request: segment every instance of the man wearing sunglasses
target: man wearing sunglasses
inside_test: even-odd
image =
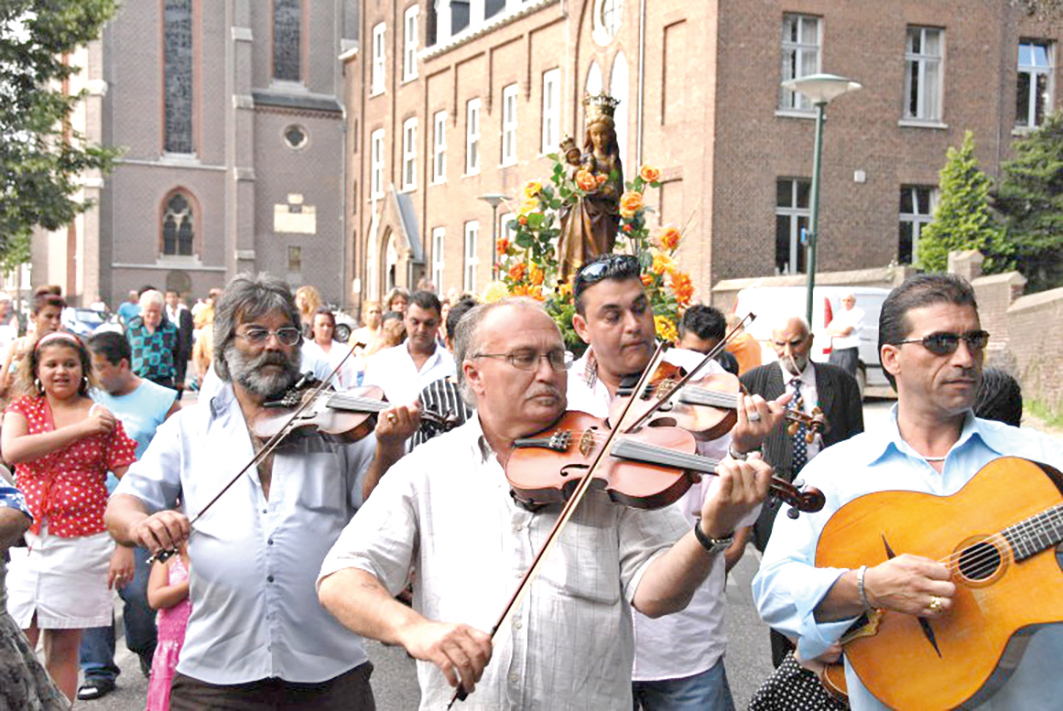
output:
[[[290,437],[224,491],[191,532],[189,518],[203,510],[264,446],[264,439],[253,434],[258,424],[277,413],[263,404],[289,389],[300,376],[300,319],[287,283],[262,275],[235,277],[216,306],[214,325],[215,366],[222,384],[215,395],[179,412],[162,425],[141,460],[129,471],[110,500],[105,521],[120,544],[143,546],[154,553],[187,540],[191,567],[190,596],[193,610],[171,693],[171,709],[234,708],[272,710],[300,704],[317,709],[373,709],[369,662],[361,642],[320,607],[312,587],[324,556],[361,502],[361,480],[388,464],[381,457],[385,437],[370,436],[352,444],[339,444],[313,432]]]
[[[689,605],[682,612],[657,619],[635,612],[636,654],[632,675],[635,701],[644,711],[733,710],[733,702],[723,663],[726,640],[724,628],[724,587],[726,571],[740,559],[745,545],[745,528],[753,523],[755,515],[740,524],[737,537],[731,529],[724,538],[725,555],[716,560],[706,580],[698,587]],[[640,277],[640,266],[635,256],[611,254],[583,267],[574,281],[575,304],[574,328],[590,348],[570,369],[568,383],[570,408],[606,418],[621,381],[635,379],[649,363],[657,344],[652,311]],[[738,423],[730,434],[699,446],[699,454],[715,459],[725,459],[729,449],[739,455],[756,449],[781,418],[789,395],[784,395],[779,401],[767,402],[760,396],[742,398],[738,410]],[[705,477],[671,507],[691,524],[716,485],[714,477]],[[668,362],[690,369],[698,366],[705,355],[691,350],[672,349],[665,354]],[[699,372],[707,375],[724,371],[714,359]]]
[[[403,647],[420,662],[421,709],[445,709],[459,678],[470,697],[456,708],[473,710],[540,709],[554,711],[613,711],[632,707],[630,676],[634,647],[629,605],[655,617],[682,609],[723,550],[704,542],[722,538],[757,507],[766,494],[770,469],[760,460],[721,463],[721,487],[701,505],[696,529],[672,508],[646,512],[616,505],[598,491],[584,497],[523,601],[492,642],[491,631],[560,514],[560,504],[527,508],[514,501],[503,471],[518,441],[551,427],[566,410],[568,360],[558,328],[536,301],[512,299],[476,307],[460,321],[454,340],[465,397],[475,404],[476,414],[462,426],[422,444],[393,467],[349,525],[322,566],[319,588],[321,603],[355,632]],[[413,610],[392,598],[406,583],[411,564],[416,566]],[[549,459],[542,467],[560,469],[561,460]]]
[[[899,395],[889,423],[882,431],[864,433],[824,450],[802,472],[807,484],[821,488],[828,500],[822,512],[795,520],[778,517],[753,587],[759,611],[767,624],[798,640],[798,651],[805,660],[821,656],[865,611],[883,609],[920,617],[931,629],[949,615],[956,587],[945,564],[904,551],[884,563],[847,570],[815,567],[816,545],[824,525],[841,506],[858,497],[883,490],[912,490],[948,497],[958,491],[985,465],[1001,456],[1016,456],[1063,469],[1063,444],[1040,433],[976,418],[972,411],[981,378],[988,335],[981,327],[974,293],[969,283],[954,275],[930,274],[913,277],[892,292],[881,306],[879,346],[883,367]],[[1063,658],[1063,625],[1052,625],[1033,633],[1017,670],[988,700],[987,709],[1058,709],[1063,687],[1058,661]],[[884,709],[847,666],[846,675],[852,709]]]

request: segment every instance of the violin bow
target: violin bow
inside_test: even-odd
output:
[[[500,631],[508,628],[509,621],[524,599],[532,583],[538,576],[549,554],[586,493],[590,488],[600,464],[607,458],[615,440],[620,433],[620,427],[610,429],[602,445],[596,454],[587,472],[582,478],[564,506],[541,548],[491,631],[491,640],[493,646]],[[640,378],[637,387],[640,391],[652,375],[659,363],[663,354],[664,344],[660,343]],[[451,709],[457,701],[467,699],[467,694],[460,682],[446,709]],[[621,414],[620,422],[625,418],[635,399],[630,397]]]

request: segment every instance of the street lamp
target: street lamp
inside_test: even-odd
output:
[[[482,200],[490,204],[492,208],[492,280],[496,279],[498,267],[497,238],[498,227],[497,212],[499,204],[512,198],[504,194],[496,193],[490,193],[479,196],[478,199]]]
[[[816,110],[816,122],[814,148],[814,161],[811,191],[811,204],[810,227],[808,235],[808,257],[807,261],[808,281],[806,300],[806,317],[810,327],[813,322],[813,292],[815,283],[816,253],[818,233],[819,185],[821,168],[822,136],[826,105],[835,98],[847,92],[861,89],[863,85],[843,77],[827,74],[815,74],[781,82],[783,88],[802,94],[812,101]]]

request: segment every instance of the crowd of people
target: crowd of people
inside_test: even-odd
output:
[[[30,334],[23,335],[1,299],[0,327],[8,343],[0,384],[5,403],[0,453],[15,475],[0,483],[0,646],[0,709],[56,709],[109,694],[116,685],[114,591],[122,596],[126,644],[150,679],[146,709],[375,709],[366,638],[400,646],[417,662],[422,708],[505,709],[682,711],[735,708],[726,673],[725,581],[751,541],[764,556],[753,589],[759,613],[773,630],[763,647],[777,668],[752,699],[750,709],[883,708],[847,663],[848,699],[821,684],[819,673],[840,660],[844,634],[871,612],[901,614],[933,626],[964,594],[944,565],[909,551],[847,569],[816,567],[816,541],[833,514],[857,497],[890,488],[954,495],[996,456],[1015,455],[1063,470],[1063,445],[1018,424],[1022,403],[1014,378],[982,368],[986,343],[972,289],[962,278],[918,275],[893,291],[882,307],[878,347],[899,399],[884,430],[864,433],[861,396],[851,369],[863,316],[850,297],[826,336],[836,340],[834,363],[812,362],[813,332],[799,315],[775,323],[769,345],[778,360],[761,364],[761,344],[741,330],[740,319],[703,304],[689,307],[662,362],[733,384],[727,432],[716,438],[686,434],[688,461],[711,462],[716,475],[692,478],[668,501],[623,506],[596,488],[576,507],[511,491],[505,468],[532,447],[567,450],[575,462],[589,462],[607,431],[630,398],[636,379],[656,358],[658,339],[636,257],[609,254],[575,274],[573,328],[587,348],[567,353],[559,328],[537,302],[515,297],[481,305],[469,294],[392,290],[382,302],[362,303],[363,324],[344,343],[336,340],[336,316],[313,286],[292,287],[269,275],[241,275],[189,308],[176,292],[142,288],[117,309],[125,333],[100,333],[85,341],[61,328],[62,295],[44,290],[33,298]],[[1013,675],[988,698],[989,708],[1051,708],[1063,684],[1052,671],[1063,651],[1063,633],[1047,626],[1037,632]],[[342,394],[313,402],[314,411],[351,410],[376,418],[339,436],[324,426],[275,429],[278,398],[308,380]],[[819,488],[827,505],[792,519],[769,494],[773,477]],[[574,409],[599,424],[566,438],[536,438]],[[520,604],[502,612],[546,542],[555,540]],[[563,479],[588,467],[541,461]],[[44,667],[33,652],[43,639]]]

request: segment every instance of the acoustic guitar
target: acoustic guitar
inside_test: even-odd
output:
[[[818,542],[816,567],[857,568],[862,565],[874,566],[904,552],[942,561],[949,566],[956,589],[952,607],[941,617],[925,618],[888,611],[873,611],[864,625],[843,637],[844,655],[864,685],[881,702],[897,710],[949,709],[983,702],[1004,683],[1016,667],[1030,635],[1043,625],[1063,622],[1063,567],[1055,548],[1063,538],[1063,476],[1049,467],[1018,458],[1000,458],[983,467],[958,493],[948,497],[905,491],[885,491],[858,497],[837,511],[829,520]]]

